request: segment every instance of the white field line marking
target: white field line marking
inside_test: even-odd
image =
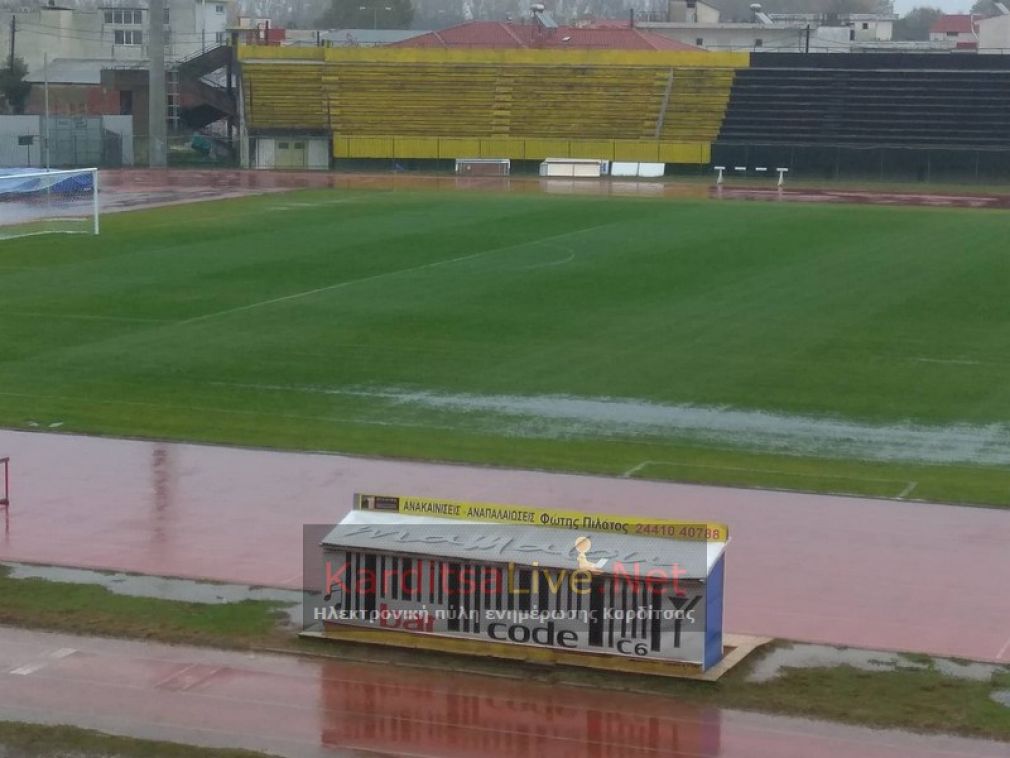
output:
[[[188,671],[198,665],[194,663],[191,663],[178,670],[168,675],[157,682],[152,687],[156,689],[162,687],[172,680]]]
[[[188,325],[219,317],[270,305],[289,301],[362,283],[402,274],[421,271],[461,262],[532,244],[542,243],[544,240],[564,238],[573,235],[597,230],[617,222],[611,222],[581,229],[574,230],[538,240],[517,243],[448,259],[382,273],[312,289],[200,316],[178,322],[174,325]]]
[[[69,319],[82,320],[110,321],[161,324],[170,324],[175,322],[163,319],[136,317],[129,317],[109,316],[82,314],[68,314],[52,313],[33,311],[18,311],[7,314],[14,316],[21,316],[37,318]]]
[[[623,478],[629,478],[643,469],[652,464],[662,462],[646,460],[630,468],[620,475]]]
[[[536,243],[544,247],[549,248],[569,253],[565,258],[557,260],[540,263],[519,267],[519,270],[532,270],[541,268],[557,266],[566,264],[575,259],[576,251],[571,246],[555,244],[541,241]]]
[[[645,460],[622,473],[620,478],[627,478],[651,465],[666,465],[676,467],[687,467],[751,473],[774,474],[799,477],[821,477],[832,479],[881,483],[895,483],[901,480],[829,474],[794,472],[779,470],[697,463],[656,460]]]
[[[317,422],[328,422],[399,428],[411,428],[446,431],[454,431],[459,429],[455,426],[401,421],[386,421],[338,416],[315,416],[300,414],[281,414],[241,409],[231,409],[212,406],[199,406],[157,403],[151,402],[85,398],[62,395],[38,395],[0,391],[0,396],[53,400],[96,403],[105,405],[154,408],[161,409],[174,409],[250,417],[281,418]]]
[[[899,500],[903,499],[910,495],[917,486],[918,483],[915,481],[910,481],[906,487],[896,496]]]
[[[10,674],[14,675],[27,676],[32,674],[44,668],[48,663],[48,661],[42,661],[16,668],[10,671]]]
[[[942,364],[965,365],[980,365],[982,361],[963,359],[944,359],[920,357],[910,359],[917,362]]]
[[[995,659],[998,661],[1002,660],[1005,654],[1010,647],[1010,639],[1009,637],[997,654]]]
[[[342,199],[319,201],[320,202],[288,202],[278,205],[270,206],[269,209],[273,210],[306,208],[319,207],[331,205],[346,204],[356,202],[359,198],[342,198]]]
[[[566,264],[575,259],[575,252],[571,252],[568,256],[563,259],[530,265],[522,268],[519,270],[532,270],[542,268],[558,266]]]
[[[52,662],[69,656],[77,651],[73,648],[61,648],[50,652],[44,659],[11,670],[9,673],[13,675],[26,676],[30,675],[44,668]]]

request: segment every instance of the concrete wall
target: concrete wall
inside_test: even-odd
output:
[[[120,95],[118,91],[105,88],[99,85],[49,84],[49,111],[53,116],[120,115]],[[43,85],[34,84],[26,107],[26,113],[40,115],[45,113],[45,94]]]
[[[978,48],[980,53],[1005,53],[1010,52],[1010,15],[1001,15],[993,18],[983,19],[979,24],[979,43]]]
[[[53,145],[51,163],[54,168],[67,163],[60,157],[77,152],[79,166],[106,165],[134,165],[134,146],[132,118],[128,116],[95,116],[86,118],[76,117],[54,117],[50,119],[48,133]],[[2,115],[0,119],[0,167],[43,167],[45,163],[43,144],[47,131],[44,117],[36,115],[14,116]],[[103,141],[103,132],[113,132],[121,137],[121,153],[115,156],[107,155]],[[34,138],[32,146],[18,145],[18,138],[31,134]],[[76,141],[76,151],[67,145]]]
[[[328,138],[312,137],[287,136],[283,137],[254,137],[254,167],[258,169],[273,169],[278,168],[327,170],[330,166],[330,143]],[[304,144],[304,151],[293,152],[279,149],[280,142],[292,147],[295,143]],[[285,165],[295,156],[303,156],[303,162],[297,165]]]
[[[43,165],[42,158],[41,119],[37,116],[11,116],[0,116],[0,167],[39,167]],[[30,146],[18,146],[18,137],[24,135],[32,135],[34,139],[34,144]]]

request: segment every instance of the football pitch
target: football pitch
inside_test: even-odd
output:
[[[1000,505],[1010,505],[1010,263],[1010,213],[1000,211],[455,193],[314,190],[105,215],[102,236],[47,235],[0,243],[0,425],[7,426],[563,470],[648,478]]]

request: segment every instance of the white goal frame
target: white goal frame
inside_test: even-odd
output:
[[[99,168],[81,168],[80,169],[21,171],[14,173],[7,173],[10,169],[0,169],[0,194],[4,194],[2,184],[3,180],[57,179],[54,184],[58,183],[60,177],[77,176],[87,174],[91,174],[91,211],[92,221],[90,233],[94,235],[100,235]],[[15,233],[5,238],[9,238],[55,233],[77,234],[89,232],[82,229],[74,230],[54,229],[50,230],[30,231],[19,234]],[[0,239],[3,238],[2,231],[4,227],[0,224]],[[47,188],[40,186],[39,191]]]

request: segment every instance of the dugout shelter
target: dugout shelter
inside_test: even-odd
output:
[[[728,532],[725,525],[630,518],[510,506],[394,496],[358,495],[355,508],[322,540],[326,578],[322,606],[316,616],[323,622],[326,636],[350,640],[674,675],[702,674],[722,660],[724,654],[723,619],[725,560]]]

